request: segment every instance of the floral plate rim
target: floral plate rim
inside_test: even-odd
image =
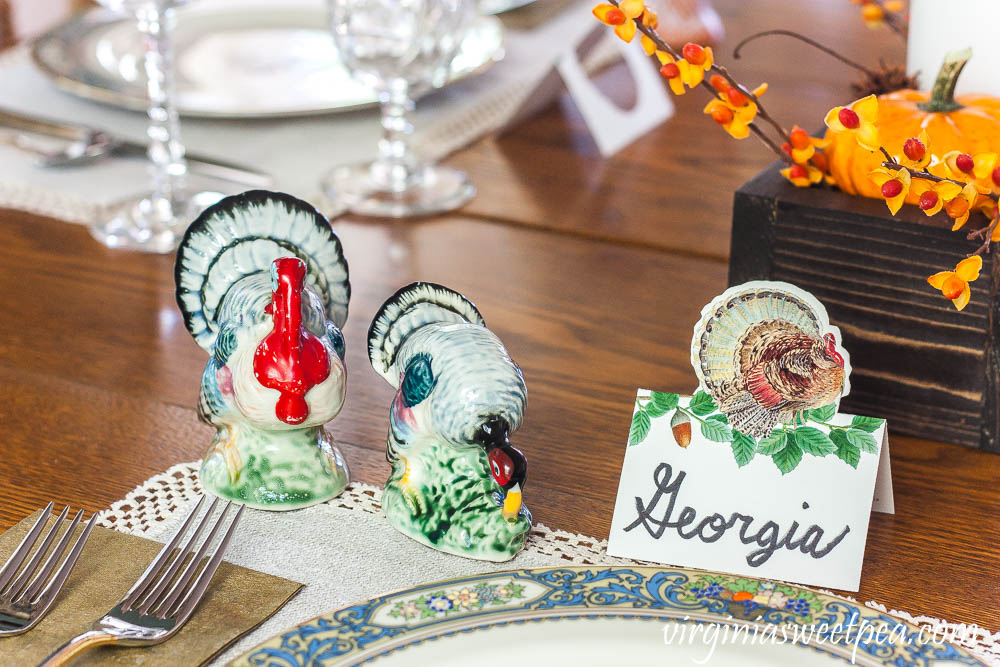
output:
[[[614,617],[647,620],[744,623],[760,628],[787,623],[835,626],[856,619],[885,623],[901,642],[859,641],[855,663],[863,665],[931,665],[937,662],[986,666],[977,658],[956,644],[919,643],[920,627],[842,597],[790,584],[699,570],[651,566],[569,565],[499,571],[465,576],[417,585],[351,604],[297,624],[264,641],[228,664],[238,666],[355,665],[434,639],[515,622]],[[851,661],[855,640],[832,641],[809,648]]]

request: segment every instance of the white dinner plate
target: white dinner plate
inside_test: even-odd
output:
[[[281,117],[353,110],[376,104],[375,93],[353,79],[340,61],[327,24],[326,13],[321,4],[273,1],[234,6],[191,3],[178,9],[175,33],[176,103],[180,115],[194,117],[248,118]],[[133,22],[99,9],[76,16],[38,38],[31,47],[35,64],[63,90],[83,97],[136,110],[146,109],[146,81],[141,59],[142,42]],[[450,83],[479,72],[502,57],[503,27],[497,18],[485,16],[476,20],[452,64]]]
[[[853,657],[857,665],[983,665],[964,650],[949,643],[921,643],[919,628],[846,599],[795,586],[704,571],[648,567],[574,566],[488,573],[428,584],[357,603],[302,623],[262,643],[230,664],[240,666],[337,666],[358,664],[464,666],[481,664],[602,666],[611,665],[648,666],[706,664],[721,667],[762,667],[779,664],[801,667],[843,665]],[[855,647],[854,635],[833,637],[829,633],[838,623],[846,625],[849,618],[886,628],[886,640],[869,642],[867,632]],[[827,628],[828,637],[805,644],[782,639],[781,629],[789,626]],[[724,641],[723,622],[741,628],[737,640]],[[717,628],[718,641],[704,640],[711,627]]]

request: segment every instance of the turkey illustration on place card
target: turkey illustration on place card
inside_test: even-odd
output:
[[[822,304],[812,295],[786,282],[756,281],[732,287],[707,305],[694,329],[690,358],[700,384],[692,396],[640,389],[637,394],[609,539],[608,553],[612,555],[854,591],[858,590],[870,512],[894,512],[886,424],[885,419],[839,413],[840,399],[850,391],[850,359]]]

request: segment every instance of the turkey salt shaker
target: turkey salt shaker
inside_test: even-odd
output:
[[[344,402],[346,385],[342,328],[347,317],[350,286],[341,244],[325,217],[307,203],[282,193],[252,191],[224,199],[204,211],[187,230],[178,250],[175,273],[177,299],[187,327],[197,343],[211,355],[201,380],[198,412],[200,419],[218,429],[200,469],[200,482],[207,492],[260,509],[289,510],[324,502],[340,494],[350,480],[346,462],[323,425],[338,414]]]
[[[388,520],[396,529],[423,544],[448,553],[487,561],[507,561],[522,549],[531,526],[531,516],[521,499],[526,476],[526,459],[507,439],[520,426],[526,405],[526,389],[522,374],[496,335],[489,330],[476,307],[461,294],[432,283],[415,283],[403,288],[385,302],[373,320],[368,337],[369,355],[373,368],[397,390],[390,409],[387,457],[393,468],[381,500]]]

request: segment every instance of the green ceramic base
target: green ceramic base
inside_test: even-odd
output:
[[[200,468],[200,480],[206,492],[258,509],[284,511],[302,508],[330,500],[340,494],[349,483],[349,473],[345,460],[327,433],[320,427],[289,431],[263,431],[245,424],[220,428]]]
[[[458,448],[433,442],[407,448],[406,455],[393,462],[393,472],[383,492],[382,504],[388,520],[397,530],[432,548],[459,556],[497,562],[510,560],[522,549],[531,525],[528,512],[524,509],[514,521],[505,519],[493,495],[501,490],[487,473],[488,467],[484,450],[477,447]]]

